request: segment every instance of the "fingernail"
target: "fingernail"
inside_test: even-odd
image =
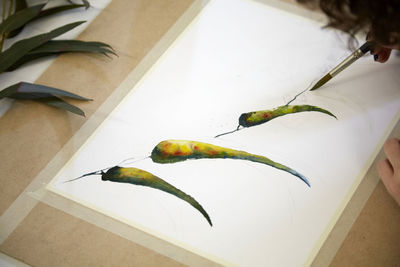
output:
[[[377,61],[379,57],[377,53],[375,56],[374,54],[374,61]]]

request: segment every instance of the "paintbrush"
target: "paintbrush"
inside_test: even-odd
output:
[[[318,89],[343,70],[349,66],[368,52],[373,48],[373,43],[369,41],[367,41],[360,47],[333,69],[319,80],[310,90],[311,91]]]

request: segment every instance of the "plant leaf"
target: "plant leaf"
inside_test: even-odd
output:
[[[15,11],[17,11],[27,8],[28,6],[26,2],[26,0],[16,0],[16,6]]]
[[[79,108],[73,105],[66,102],[57,96],[65,96],[76,99],[81,100],[91,100],[75,94],[62,90],[51,87],[40,85],[21,82],[0,91],[0,98],[8,97],[16,99],[31,100],[35,100],[54,107],[66,110],[78,115],[85,116],[85,113]]]
[[[29,54],[55,52],[98,52],[103,53],[106,49],[110,53],[115,54],[111,46],[105,43],[99,42],[93,42],[77,40],[51,40],[31,51]]]
[[[79,108],[73,105],[66,102],[60,98],[51,94],[47,93],[16,93],[9,97],[16,99],[31,100],[33,100],[38,101],[51,106],[69,111],[73,113],[78,115],[85,116],[85,113]]]
[[[51,40],[31,51],[27,55],[41,54],[44,53],[56,53],[54,54],[69,52],[79,52],[100,53],[106,55],[109,53],[115,55],[116,55],[111,46],[107,44],[100,42],[89,42],[78,40]]]
[[[30,100],[37,100],[41,98],[46,98],[54,96],[48,93],[17,93],[19,92],[12,94],[8,97],[15,99]]]
[[[55,7],[42,10],[34,17],[30,20],[25,23],[20,27],[17,29],[16,29],[9,34],[8,37],[9,38],[13,37],[20,33],[24,26],[28,23],[35,20],[39,19],[58,13],[69,10],[78,8],[85,7],[85,5],[81,4],[69,4],[71,5],[67,5],[57,6]]]
[[[87,10],[90,6],[90,4],[88,0],[82,0],[82,1],[86,8]]]
[[[32,94],[36,94],[38,97],[35,98],[40,98],[40,94],[48,94],[52,96],[62,96],[71,98],[84,101],[90,101],[91,99],[86,98],[73,93],[52,87],[24,82],[21,82],[10,86],[1,91],[0,92],[0,99],[5,97],[16,98],[23,98],[25,93],[27,95],[25,99],[32,99]],[[46,98],[49,95],[45,95]]]
[[[16,0],[16,3],[15,12],[17,12],[24,9],[28,7],[28,6],[25,0]],[[19,28],[12,31],[8,33],[7,38],[11,38],[14,37],[19,34],[22,30],[24,26],[19,27]]]
[[[16,93],[11,96],[11,98],[17,99],[30,100],[35,100],[51,106],[54,107],[66,110],[79,115],[84,116],[85,116],[85,112],[76,106],[72,105],[58,97],[51,94],[45,93]]]
[[[55,29],[49,32],[43,34],[37,35],[33,37],[21,40],[15,43],[8,49],[0,53],[0,73],[4,71],[11,66],[30,51],[35,48],[60,35],[78,26],[84,22],[84,21],[77,22],[71,23]]]
[[[91,6],[88,0],[82,0],[82,2],[85,7],[85,9],[87,9]],[[74,4],[75,4],[72,0],[68,0],[69,3]]]
[[[81,4],[69,4],[71,5],[66,5],[58,6],[51,8],[46,9],[41,11],[34,19],[34,20],[38,19],[55,14],[61,12],[73,9],[84,7],[86,7],[85,5]]]
[[[116,55],[116,54],[109,45],[101,42],[88,42],[77,40],[51,40],[40,46],[34,49],[29,52],[6,70],[7,71],[12,71],[16,69],[22,65],[30,61],[40,58],[50,56],[58,55],[64,53],[75,52],[99,53],[107,56],[110,54]]]
[[[37,5],[18,11],[10,16],[0,24],[0,34],[4,34],[19,28],[24,25],[29,21],[39,14],[39,13],[45,5],[46,4],[39,4],[41,5]]]
[[[9,68],[4,71],[6,72],[10,72],[15,70],[20,67],[24,64],[30,61],[32,61],[36,59],[49,56],[54,56],[58,54],[56,53],[40,53],[36,54],[27,54],[21,58],[11,66]]]
[[[46,104],[57,108],[66,110],[78,115],[85,117],[85,113],[79,108],[73,105],[66,102],[62,99],[56,96],[52,96],[50,97],[37,99],[37,100]]]

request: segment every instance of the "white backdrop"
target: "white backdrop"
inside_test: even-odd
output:
[[[264,124],[216,139],[212,136],[236,128],[241,113],[281,106],[314,82],[348,55],[347,38],[329,30],[322,30],[319,24],[251,0],[215,0],[210,2],[185,31],[55,178],[48,188],[53,191],[141,229],[191,250],[198,250],[213,257],[239,266],[299,266],[305,261],[350,188],[369,167],[367,163],[385,136],[400,107],[400,97],[398,69],[400,62],[397,57],[384,65],[374,63],[371,58],[361,59],[321,89],[301,95],[293,104],[317,105],[334,113],[339,120],[318,112],[307,112],[281,117]],[[167,139],[183,139],[203,141],[268,157],[292,168],[306,176],[312,185],[310,189],[297,177],[262,164],[230,159],[195,160],[172,164],[158,164],[146,159],[130,165],[151,172],[195,198],[209,214],[214,224],[211,228],[201,214],[185,202],[167,193],[145,187],[101,181],[100,176],[87,177],[70,183],[61,183],[89,172],[113,166],[125,159],[133,157],[139,159],[147,156],[158,142]]]

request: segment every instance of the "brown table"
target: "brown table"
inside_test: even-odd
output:
[[[68,55],[58,57],[55,61],[36,82],[65,89],[96,100],[91,102],[75,103],[85,110],[87,119],[91,117],[113,91],[139,63],[187,9],[193,4],[195,0],[113,0],[78,38],[84,40],[96,40],[106,42],[113,46],[119,55],[111,60],[106,58],[83,55]],[[176,266],[183,265],[176,261],[45,204],[33,201],[32,207],[22,207],[21,213],[28,209],[27,215],[4,240],[0,245],[1,252],[33,266],[163,266]],[[20,212],[12,206],[18,198],[27,195],[24,191],[84,123],[86,119],[35,103],[15,102],[12,107],[0,120],[0,199],[0,215],[12,217],[12,212]],[[333,266],[400,266],[400,209],[388,195],[382,184],[378,183],[370,196],[357,191],[352,201],[353,207],[347,208],[314,262],[314,266],[326,266],[329,262]],[[211,266],[207,261],[199,261],[196,265]],[[283,0],[292,4],[293,0]],[[374,175],[373,167],[369,175]]]

